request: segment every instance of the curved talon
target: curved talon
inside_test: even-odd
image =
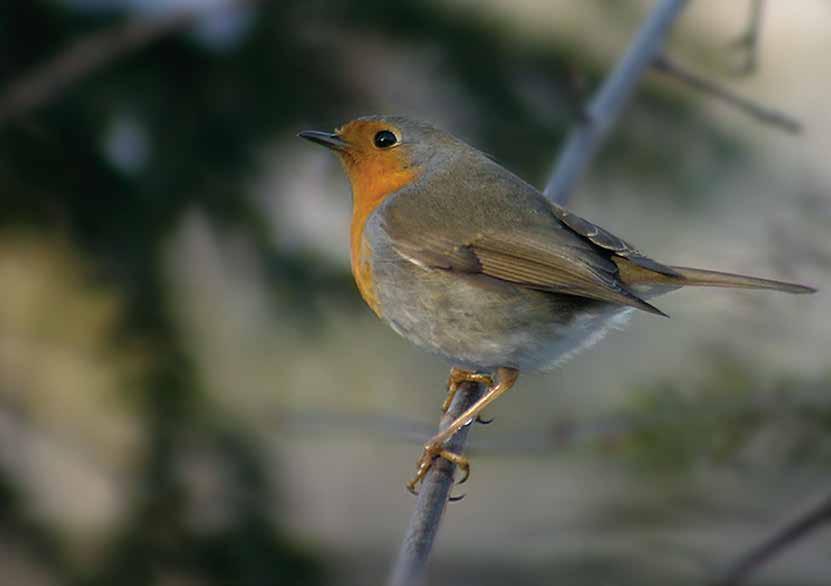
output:
[[[457,496],[452,496],[448,497],[448,502],[458,502],[462,500],[466,497],[466,492],[462,494]]]
[[[462,471],[463,475],[461,480],[456,483],[458,484],[462,484],[467,481],[470,475],[470,463],[468,459],[461,455],[447,450],[442,450],[437,455],[454,464]]]
[[[459,460],[456,462],[457,466],[462,472],[462,478],[456,483],[460,485],[465,483],[469,479],[470,475],[470,465],[468,460],[460,456],[453,454],[454,456],[458,456]]]
[[[476,419],[475,422],[483,425],[487,425],[493,422],[494,418],[487,419],[483,419],[480,414]]]
[[[418,494],[416,487],[424,478],[432,465],[433,455],[433,451],[426,446],[424,452],[417,462],[417,471],[416,475],[406,486],[409,492],[417,496]]]
[[[416,475],[406,486],[409,492],[415,495],[418,494],[416,487],[422,481],[433,464],[434,459],[438,457],[442,458],[457,466],[462,471],[463,475],[461,479],[457,484],[462,484],[467,481],[470,475],[470,464],[468,459],[463,456],[447,450],[443,449],[441,445],[433,445],[429,444],[425,446],[424,451],[417,464],[418,467]]]
[[[459,484],[466,482],[470,475],[470,463],[464,456],[445,450],[443,445],[461,429],[476,420],[485,423],[478,415],[499,397],[514,386],[520,373],[516,368],[500,367],[495,371],[499,381],[496,385],[491,376],[455,368],[451,369],[448,385],[449,396],[444,405],[448,407],[461,382],[474,382],[478,384],[484,384],[488,386],[483,395],[454,419],[441,431],[432,437],[424,446],[424,451],[418,461],[418,469],[415,477],[407,486],[410,491],[415,493],[415,488],[425,477],[435,457],[442,457],[459,467],[463,474]]]

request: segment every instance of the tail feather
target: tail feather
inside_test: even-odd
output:
[[[670,267],[682,277],[684,286],[696,286],[759,289],[773,290],[796,294],[807,294],[817,292],[814,288],[797,284],[722,272],[675,266]]]

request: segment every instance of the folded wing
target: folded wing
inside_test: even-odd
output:
[[[644,256],[621,239],[559,207],[551,205],[548,221],[516,222],[509,231],[490,228],[474,230],[458,225],[452,230],[439,231],[427,229],[414,230],[391,210],[382,225],[398,255],[410,261],[431,269],[483,275],[536,290],[577,296],[630,306],[659,315],[665,314],[636,295],[623,284],[619,277],[619,269],[612,257],[622,257],[644,268],[671,276],[677,275],[674,271]]]

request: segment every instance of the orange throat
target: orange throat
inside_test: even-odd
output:
[[[371,247],[364,234],[366,222],[374,210],[389,196],[407,185],[416,177],[417,173],[415,169],[399,165],[393,168],[385,161],[364,160],[357,162],[344,157],[343,164],[352,186],[353,200],[353,211],[350,234],[351,238],[351,266],[354,279],[362,297],[376,315],[380,317],[382,313],[375,289],[371,264]]]

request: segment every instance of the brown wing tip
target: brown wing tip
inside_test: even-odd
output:
[[[642,301],[643,306],[639,308],[652,314],[660,316],[666,318],[670,318],[670,316],[658,308],[646,302]]]
[[[646,312],[649,313],[667,318],[671,317],[670,316],[656,307],[627,290],[624,295],[627,299],[626,304]]]

